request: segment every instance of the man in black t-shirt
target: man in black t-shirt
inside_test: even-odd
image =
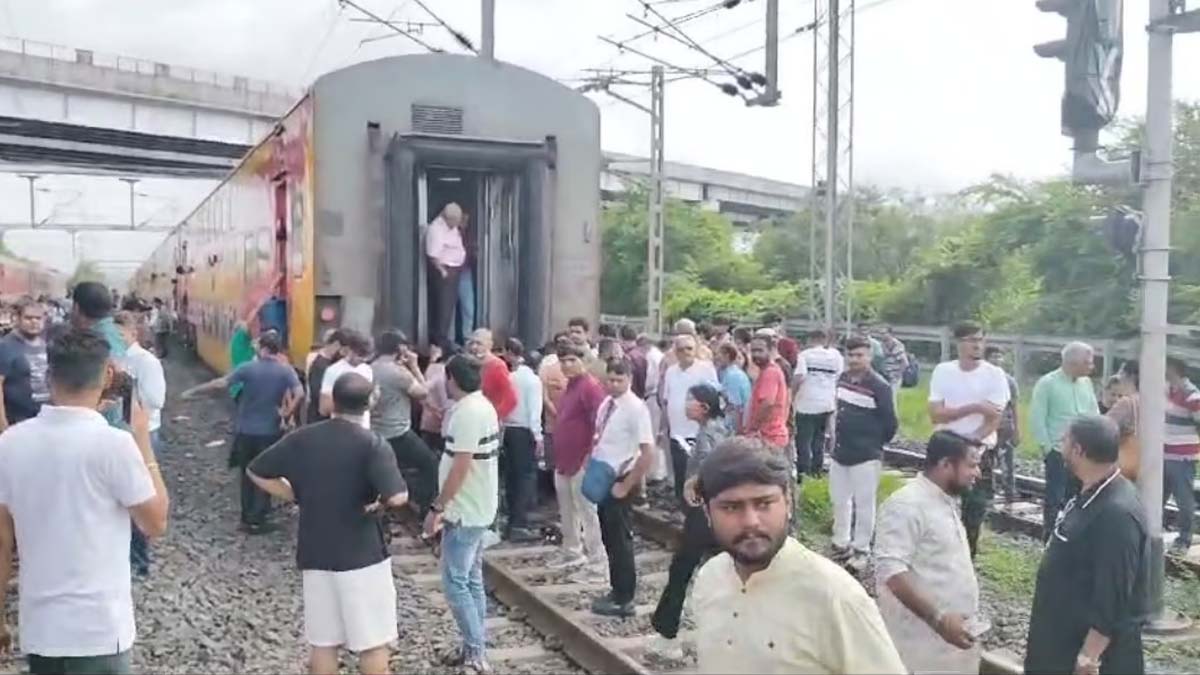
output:
[[[0,383],[2,387],[0,432],[11,425],[36,416],[42,405],[49,401],[49,390],[47,378],[47,346],[43,336],[45,316],[45,308],[30,297],[25,297],[16,303],[13,312],[16,318],[16,328],[0,341]]]
[[[300,511],[296,561],[302,573],[306,638],[311,646],[311,673],[338,672],[338,646],[359,654],[359,673],[388,673],[388,643],[397,638],[396,593],[379,510],[383,507],[398,508],[407,502],[407,490],[390,448],[381,437],[361,425],[370,402],[373,385],[361,375],[347,372],[335,382],[333,390],[334,414],[331,420],[308,426],[290,434],[258,456],[247,468],[247,475],[261,489],[278,498],[299,503]]]
[[[306,369],[306,380],[308,397],[304,422],[309,425],[328,418],[321,415],[319,411],[320,394],[322,381],[325,371],[338,359],[342,346],[342,333],[340,329],[333,329],[327,333],[322,347],[311,356]]]

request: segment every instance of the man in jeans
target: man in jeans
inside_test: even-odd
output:
[[[1200,393],[1187,377],[1187,365],[1176,357],[1167,357],[1166,376],[1168,385],[1164,442],[1164,485],[1163,496],[1164,506],[1168,498],[1174,497],[1178,511],[1176,524],[1179,534],[1171,546],[1172,551],[1181,555],[1186,554],[1191,547],[1193,519],[1195,508],[1194,482],[1197,457],[1200,453],[1200,436],[1197,432],[1197,426],[1200,422]]]
[[[136,635],[129,559],[130,521],[152,538],[163,535],[167,528],[169,508],[167,491],[152,451],[146,411],[134,401],[129,424],[133,432],[111,428],[97,411],[111,369],[109,348],[104,338],[89,330],[73,330],[56,338],[47,348],[51,399],[36,416],[0,435],[0,617],[4,612],[15,547],[20,551],[19,592],[20,646],[33,673],[130,673],[130,651]],[[0,647],[9,648],[12,642],[5,625],[0,631]]]
[[[607,387],[609,396],[601,405],[596,424],[596,441],[591,458],[609,464],[617,477],[608,496],[598,506],[602,539],[608,557],[611,592],[593,601],[592,610],[595,614],[628,618],[635,615],[636,570],[630,519],[631,498],[653,461],[654,435],[648,408],[631,390],[632,377],[631,366],[628,362],[614,360],[608,364]]]
[[[381,506],[397,508],[407,503],[407,490],[390,448],[379,435],[361,427],[361,418],[368,408],[372,393],[372,384],[357,373],[344,374],[333,387],[334,418],[293,432],[254,459],[246,473],[260,489],[284,501],[295,501],[301,507],[296,559],[302,574],[305,636],[311,647],[311,674],[332,675],[338,672],[338,647],[343,646],[359,655],[358,672],[368,675],[388,672],[389,643],[397,638],[396,590],[379,512]]]
[[[1034,438],[1043,452],[1046,484],[1043,518],[1043,539],[1048,540],[1059,511],[1069,497],[1078,491],[1078,483],[1069,473],[1059,450],[1066,431],[1072,421],[1080,417],[1099,414],[1099,407],[1089,375],[1093,367],[1093,350],[1088,344],[1073,341],[1062,349],[1061,367],[1040,378],[1034,387],[1028,416],[1029,426]],[[990,466],[985,468],[984,479],[990,480]]]
[[[426,518],[424,531],[427,537],[443,530],[441,556],[443,590],[463,639],[462,649],[450,656],[448,665],[460,666],[475,673],[488,673],[492,671],[486,659],[486,598],[482,572],[485,533],[495,520],[498,504],[498,457],[500,427],[495,408],[483,395],[481,389],[481,364],[472,357],[461,355],[452,358],[446,365],[446,385],[450,398],[456,401],[446,425],[445,440],[446,448],[439,467],[440,494],[434,501]]]
[[[505,480],[508,515],[505,539],[516,542],[529,542],[541,540],[541,535],[530,528],[529,512],[537,503],[537,449],[542,443],[543,386],[541,380],[525,362],[523,343],[516,338],[509,338],[505,344],[505,358],[511,371],[512,384],[516,392],[516,405],[506,418],[503,434],[503,452],[506,464]]]
[[[157,357],[138,342],[139,317],[131,312],[123,311],[117,313],[114,319],[128,348],[125,360],[126,368],[134,380],[136,398],[148,414],[152,449],[156,457],[160,453],[161,439],[161,417],[166,398],[166,383],[162,365]],[[133,527],[130,554],[134,573],[141,577],[148,576],[151,561],[148,541],[141,531]]]
[[[227,389],[232,385],[241,387],[234,424],[233,455],[230,462],[241,472],[241,529],[248,534],[262,534],[275,530],[275,526],[266,521],[270,506],[270,496],[255,485],[245,473],[245,468],[261,453],[279,440],[282,435],[281,420],[289,417],[303,398],[303,389],[293,368],[280,362],[278,358],[281,347],[279,337],[272,332],[259,337],[257,358],[240,366],[229,374],[184,391],[179,397],[186,399],[198,393]]]

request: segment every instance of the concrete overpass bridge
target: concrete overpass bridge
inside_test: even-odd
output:
[[[0,38],[0,171],[31,173],[65,173],[219,179],[223,177],[303,94],[300,88],[173,65],[12,38]],[[666,194],[723,213],[740,225],[750,225],[761,219],[785,215],[803,207],[808,197],[807,187],[678,162],[666,162]],[[606,153],[600,189],[610,199],[648,177],[647,159],[619,153]],[[57,227],[61,230],[80,232],[78,227]],[[0,232],[10,229],[0,222]]]

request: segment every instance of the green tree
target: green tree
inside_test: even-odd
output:
[[[664,235],[665,242],[664,263],[668,289],[695,286],[722,292],[744,293],[769,287],[772,283],[752,257],[733,251],[733,225],[721,214],[704,210],[698,206],[670,199],[666,205]],[[603,244],[602,307],[606,313],[643,315],[646,311],[647,227],[647,193],[643,190],[633,190],[604,209],[602,230]]]

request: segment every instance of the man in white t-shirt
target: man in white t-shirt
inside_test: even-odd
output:
[[[370,382],[374,383],[374,372],[367,360],[372,350],[372,344],[369,338],[352,329],[341,329],[341,359],[328,366],[322,378],[320,393],[320,413],[324,416],[332,415],[334,409],[333,398],[333,388],[339,376],[351,372],[360,374]],[[370,429],[370,411],[362,417],[362,425],[366,428]],[[372,407],[378,396],[372,395]]]
[[[985,347],[984,331],[978,323],[967,321],[955,326],[953,333],[957,343],[958,360],[940,363],[934,370],[930,382],[929,413],[936,430],[949,430],[983,447],[980,464],[981,478],[962,496],[962,516],[973,558],[976,552],[979,533],[992,497],[992,472],[998,428],[1011,394],[1005,372],[984,359]]]
[[[675,362],[669,367],[664,375],[660,400],[666,402],[666,415],[676,496],[683,503],[683,487],[686,477],[687,460],[700,425],[686,416],[686,402],[688,391],[697,384],[706,383],[719,389],[719,380],[713,362],[697,359],[697,339],[688,333],[676,336],[674,346]]]
[[[130,673],[130,652],[136,633],[131,586],[130,545],[131,521],[150,538],[166,532],[169,507],[167,492],[151,447],[148,414],[134,398],[130,422],[132,433],[111,427],[97,411],[110,367],[110,347],[105,338],[89,330],[74,330],[55,339],[47,348],[51,403],[43,406],[37,416],[7,429],[0,440],[0,589],[8,589],[14,548],[19,547],[19,641],[32,673],[92,672]],[[0,646],[12,646],[7,627],[0,621]],[[0,592],[0,616],[6,615]]]
[[[592,602],[592,611],[599,615],[629,618],[635,615],[636,570],[630,516],[632,495],[653,463],[654,434],[648,407],[631,390],[631,363],[615,360],[608,364],[606,385],[609,395],[601,405],[597,414],[596,431],[592,459],[605,462],[615,471],[616,479],[607,498],[597,505],[603,543],[608,556],[610,592]]]
[[[795,438],[798,481],[805,473],[818,477],[823,472],[826,432],[830,418],[836,407],[838,379],[844,370],[844,359],[840,352],[828,346],[828,332],[822,329],[812,329],[807,336],[807,347],[798,356],[792,384],[794,392],[793,405],[795,416]]]

